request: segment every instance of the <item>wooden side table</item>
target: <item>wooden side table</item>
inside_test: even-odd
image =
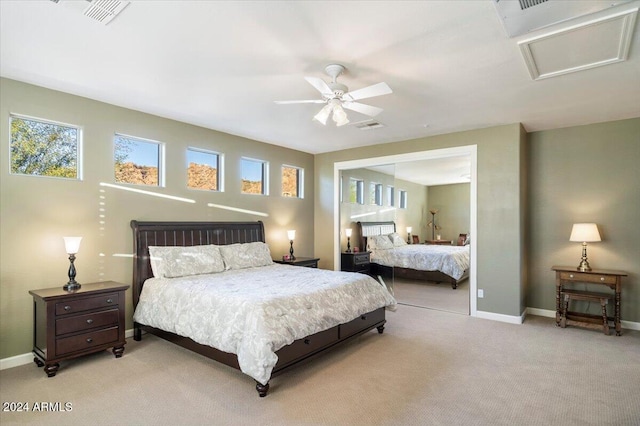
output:
[[[48,377],[56,376],[61,361],[100,351],[112,347],[116,358],[122,357],[124,351],[125,339],[125,291],[130,286],[111,281],[102,282],[83,284],[77,291],[67,292],[61,287],[29,291],[34,301],[34,342],[33,346],[34,362],[40,367],[44,366],[44,370]]]
[[[435,245],[452,245],[451,241],[449,240],[426,240],[425,242],[426,244]]]
[[[284,264],[289,265],[306,267],[317,268],[318,264],[319,258],[302,257],[297,257],[293,260],[274,260],[274,263]]]
[[[556,324],[560,326],[567,323],[577,325],[590,325],[603,323],[603,317],[584,313],[568,311],[564,306],[564,292],[566,289],[570,296],[577,295],[583,300],[591,294],[594,300],[596,299],[596,293],[572,289],[568,289],[567,286],[573,283],[583,283],[605,285],[614,291],[614,317],[606,320],[613,320],[617,336],[621,336],[621,315],[620,310],[622,277],[628,276],[626,272],[613,270],[604,270],[578,271],[575,267],[561,266],[554,266],[550,269],[556,271]]]
[[[370,273],[370,252],[366,251],[367,252],[341,252],[341,271],[354,272],[358,272],[368,274]]]

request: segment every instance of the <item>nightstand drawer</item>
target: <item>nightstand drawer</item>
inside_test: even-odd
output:
[[[370,262],[370,254],[367,252],[363,253],[353,255],[353,261],[354,265],[358,265],[367,264]]]
[[[94,328],[109,326],[113,325],[117,326],[119,318],[119,309],[110,309],[110,310],[67,317],[56,320],[56,335],[61,335],[74,332],[77,332]]]
[[[612,284],[616,284],[617,278],[615,275],[605,275],[593,274],[577,272],[560,272],[560,279],[565,280],[580,282],[593,283]]]
[[[58,303],[56,303],[56,315],[61,315],[101,308],[115,306],[119,305],[118,293],[108,293],[103,295],[81,299]]]
[[[64,338],[56,340],[56,352],[57,356],[61,356],[71,352],[84,351],[90,348],[118,341],[119,331],[118,325],[110,328],[86,333],[71,337]]]

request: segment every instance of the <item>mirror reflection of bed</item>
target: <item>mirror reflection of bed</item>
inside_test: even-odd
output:
[[[468,278],[470,266],[470,250],[468,235],[460,234],[457,239],[449,242],[439,240],[437,244],[408,244],[396,230],[396,224],[392,221],[381,221],[379,222],[357,222],[358,233],[361,237],[361,246],[366,247],[370,253],[371,270],[373,274],[393,275],[392,289],[398,303],[408,305],[464,314],[469,314],[469,289]]]
[[[470,156],[465,155],[456,157],[409,161],[388,165],[362,167],[357,169],[344,169],[340,171],[341,184],[340,223],[341,232],[350,227],[353,233],[351,244],[363,250],[356,222],[388,221],[396,224],[398,234],[411,245],[428,245],[427,241],[438,239],[437,234],[441,234],[442,241],[430,243],[440,245],[461,246],[465,243],[459,239],[470,230]],[[455,291],[448,282],[437,278],[394,273],[392,268],[384,270],[383,281],[393,292],[399,304],[403,304],[469,315],[470,311],[470,281],[466,276],[457,281]],[[374,185],[379,182],[384,183],[383,206],[376,206],[374,200]],[[437,182],[420,182],[422,171],[429,171],[449,180]],[[363,204],[358,205],[358,200],[353,198],[350,190],[357,182],[362,180]],[[433,217],[428,211],[433,208],[440,209],[440,213],[436,217],[443,228],[437,231],[428,225]],[[405,190],[408,195],[408,207],[403,208],[400,204],[400,190]],[[395,191],[395,205],[391,204],[388,198],[389,186]],[[406,232],[408,227],[413,228],[411,233]],[[346,240],[343,233],[342,240]]]

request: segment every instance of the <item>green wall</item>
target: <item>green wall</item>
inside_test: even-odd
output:
[[[470,231],[470,184],[466,183],[456,184],[431,186],[427,188],[429,206],[427,212],[429,222],[432,217],[428,210],[436,209],[438,212],[435,216],[436,225],[442,228],[434,233],[440,234],[442,240],[452,240],[456,245],[459,234],[464,233],[468,234]],[[432,239],[432,228],[429,227],[425,238]]]
[[[32,348],[32,300],[28,290],[60,286],[66,283],[69,264],[62,239],[66,234],[84,237],[76,261],[78,282],[85,283],[102,280],[112,280],[131,284],[132,268],[132,235],[129,220],[264,221],[267,241],[275,258],[289,252],[286,229],[296,229],[295,251],[302,256],[313,255],[314,160],[313,155],[198,127],[7,79],[1,79],[0,134],[0,202],[1,208],[0,237],[0,359],[30,352]],[[9,113],[23,115],[82,126],[84,179],[80,181],[9,174]],[[101,182],[114,183],[113,160],[113,137],[116,132],[166,143],[166,188],[141,188],[158,193],[193,199],[196,203],[190,204],[100,186]],[[216,193],[186,189],[186,151],[187,146],[212,149],[225,155],[225,193]],[[248,156],[268,161],[270,165],[270,196],[240,194],[240,156]],[[305,176],[304,199],[281,198],[281,164],[303,167]],[[207,202],[266,213],[267,217],[207,207]],[[127,293],[127,328],[133,327],[130,289]]]
[[[555,310],[554,273],[550,268],[554,265],[578,266],[581,255],[581,244],[569,241],[572,223],[593,222],[598,224],[603,242],[588,244],[588,257],[592,268],[620,270],[628,272],[629,276],[623,279],[621,311],[623,320],[640,322],[640,231],[638,224],[640,216],[640,118],[531,133],[528,137],[528,230],[527,249],[529,260],[527,306],[542,309]]]

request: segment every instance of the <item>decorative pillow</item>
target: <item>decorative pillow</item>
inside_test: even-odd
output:
[[[380,250],[389,249],[390,249],[394,247],[388,235],[376,235],[378,236],[368,237],[373,240],[376,249]]]
[[[262,242],[253,242],[251,243],[235,244],[219,246],[226,270],[247,268],[271,265],[273,263],[268,245]]]
[[[407,245],[406,241],[396,232],[389,234],[389,238],[390,238],[394,247],[397,247]]]
[[[197,246],[149,246],[151,265],[154,277],[163,278],[171,278],[192,275],[215,273],[224,271],[224,263],[217,245],[199,245]]]

